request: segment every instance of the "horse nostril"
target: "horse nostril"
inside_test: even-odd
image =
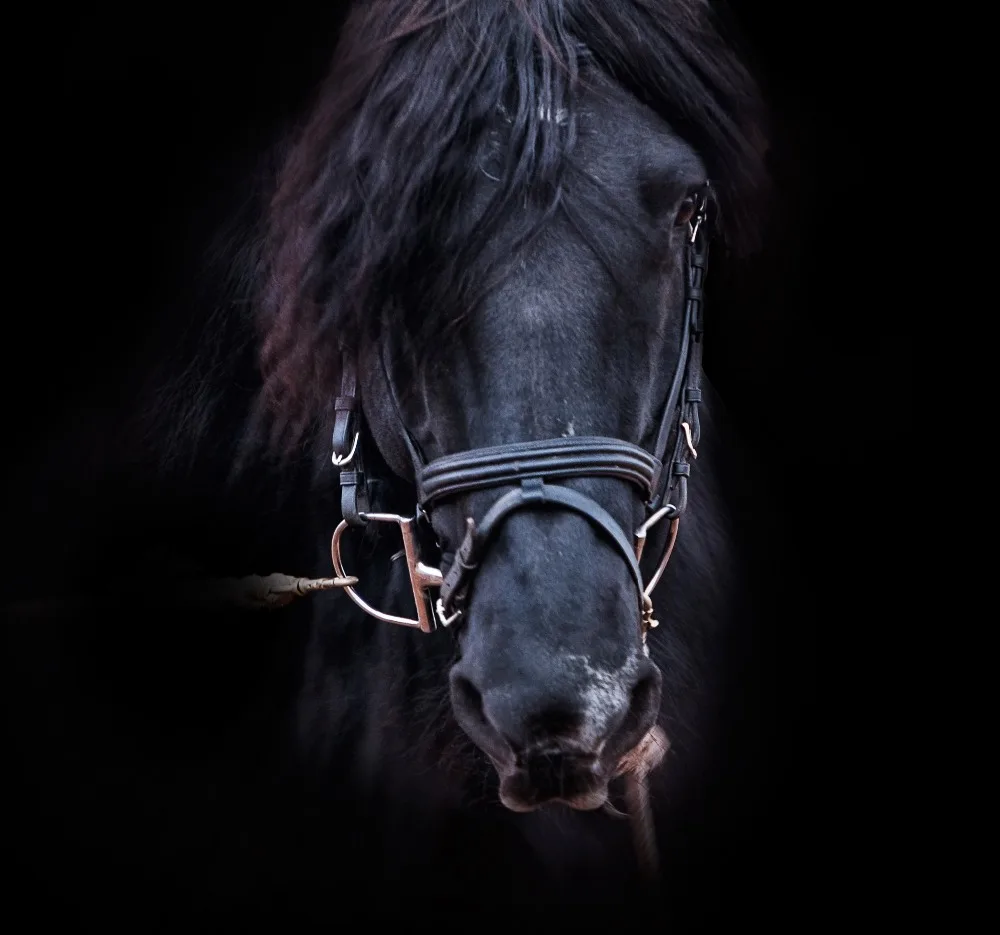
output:
[[[453,703],[466,717],[484,724],[486,719],[483,709],[483,700],[481,692],[465,677],[455,675],[452,680],[452,697]]]
[[[478,718],[483,718],[483,697],[481,691],[466,678],[460,675],[455,677],[452,685],[456,700],[460,702],[468,714],[475,714]]]
[[[631,690],[629,707],[619,732],[627,735],[645,732],[652,724],[659,708],[661,684],[662,679],[658,670],[654,668],[641,678]]]
[[[512,757],[513,752],[503,737],[491,722],[487,714],[483,695],[470,679],[460,674],[453,669],[450,677],[452,709],[458,723],[473,742],[492,758],[494,763],[509,762]]]

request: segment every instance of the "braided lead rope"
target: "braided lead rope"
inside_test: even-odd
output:
[[[197,583],[184,593],[195,599],[215,603],[224,603],[246,609],[274,609],[288,605],[297,598],[320,591],[326,591],[358,584],[358,578],[353,576],[341,576],[316,579],[297,577],[276,573],[264,577],[253,575],[238,579],[232,578]]]
[[[621,758],[616,775],[623,775],[625,784],[624,793],[640,872],[649,883],[653,883],[659,878],[660,864],[655,835],[655,827],[648,786],[648,774],[662,762],[670,748],[670,742],[662,728],[657,725],[652,728],[632,751]]]
[[[266,576],[253,575],[240,578],[214,579],[184,582],[174,591],[183,598],[196,603],[224,605],[251,610],[271,610],[286,606],[298,598],[313,593],[357,585],[358,579],[352,576],[343,576],[314,579],[276,573]],[[49,614],[85,608],[94,604],[96,599],[88,597],[66,597],[23,601],[8,606],[4,609],[14,613]],[[127,594],[127,588],[111,588],[110,593]]]

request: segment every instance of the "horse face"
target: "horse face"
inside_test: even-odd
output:
[[[652,447],[677,358],[684,291],[684,250],[693,191],[705,183],[704,168],[694,151],[656,115],[620,89],[605,87],[583,93],[563,204],[452,339],[412,368],[399,394],[402,417],[427,458],[507,443],[579,435],[602,435]],[[501,798],[506,807],[523,812],[555,800],[583,810],[602,806],[618,761],[654,724],[660,704],[661,674],[644,649],[636,584],[621,556],[590,522],[568,510],[519,510],[504,522],[476,571],[459,634],[460,658],[450,671],[454,715],[473,741],[490,756],[501,778]],[[643,519],[643,505],[634,488],[611,478],[572,478],[563,482],[597,501],[629,536]],[[506,489],[499,488],[458,496],[434,509],[431,522],[446,553],[454,551],[464,534],[467,517],[481,518]],[[508,250],[521,220],[513,217],[500,226],[492,248]],[[484,158],[480,195],[486,200],[494,179]]]

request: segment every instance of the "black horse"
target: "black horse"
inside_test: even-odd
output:
[[[501,868],[524,898],[626,893],[638,875],[626,824],[608,816],[622,762],[644,739],[668,737],[671,752],[649,779],[662,841],[672,840],[672,820],[705,773],[721,689],[726,632],[746,613],[738,536],[720,466],[726,451],[711,389],[700,376],[700,299],[709,231],[737,251],[753,247],[764,188],[762,110],[749,76],[720,38],[702,2],[428,2],[362,3],[344,28],[330,78],[286,155],[271,202],[262,250],[259,313],[265,383],[241,459],[247,463],[259,441],[284,454],[318,443],[326,489],[342,470],[345,570],[360,577],[364,599],[387,614],[420,621],[427,633],[376,623],[341,595],[316,599],[300,713],[302,745],[322,768],[351,771],[373,824],[392,833],[367,842],[366,854],[384,873],[405,874],[425,895],[450,892],[457,876],[486,895]],[[399,533],[373,516],[414,517],[415,550],[402,550]],[[315,512],[326,557],[336,515],[325,497]],[[642,590],[675,543],[676,549],[648,604]],[[439,558],[443,575],[413,568],[420,547]],[[640,570],[632,557],[637,532],[652,517]],[[442,602],[421,606],[427,585],[442,584]]]
[[[260,656],[299,652],[304,670],[280,673],[296,691],[295,749],[308,784],[283,760],[287,776],[226,797],[250,811],[279,789],[270,863],[289,863],[287,888],[318,912],[355,894],[374,912],[466,901],[586,905],[640,894],[641,875],[623,787],[622,765],[645,738],[666,736],[670,751],[647,778],[664,875],[677,906],[711,814],[709,786],[726,756],[727,702],[735,646],[750,623],[743,530],[756,519],[743,495],[743,467],[700,363],[700,289],[711,239],[713,277],[725,259],[757,248],[766,194],[764,116],[757,89],[701,2],[653,0],[385,0],[359,4],[342,31],[331,73],[299,131],[283,146],[261,232],[220,238],[255,310],[263,385],[238,445],[221,435],[243,403],[230,385],[214,410],[196,368],[162,392],[141,438],[170,471],[194,435],[236,479],[222,573],[276,570],[330,574],[330,535],[344,517],[344,563],[365,600],[388,614],[438,623],[433,633],[376,622],[340,591],[315,596],[267,623],[256,657],[246,630],[223,636],[192,614],[183,648],[155,647],[170,689],[180,671],[193,733],[210,706],[197,703],[199,679],[219,683],[218,655],[229,651],[233,670],[260,671]],[[419,607],[399,531],[372,514],[410,516],[422,558],[445,575],[442,605]],[[256,376],[231,369],[231,322],[217,317],[195,336],[205,369],[247,386]],[[278,534],[256,553],[230,548],[232,509],[268,501],[275,477],[297,493],[271,514],[246,509],[238,522]],[[458,483],[484,449],[496,473]],[[218,477],[204,481],[201,506],[212,517]],[[655,515],[637,567],[633,552],[641,525]],[[640,598],[666,555],[670,559],[647,604]],[[121,636],[94,637],[106,659]],[[173,606],[156,632],[179,632]]]

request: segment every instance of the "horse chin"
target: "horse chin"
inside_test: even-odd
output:
[[[552,806],[563,805],[577,811],[593,811],[601,808],[608,802],[609,792],[607,781],[587,790],[578,792],[570,796],[539,800],[534,797],[531,789],[524,786],[522,777],[518,776],[516,771],[504,773],[498,770],[501,779],[499,791],[500,802],[509,810],[516,813],[534,812]]]
[[[607,785],[567,799],[556,799],[540,803],[531,803],[509,793],[502,786],[499,797],[502,804],[509,810],[516,813],[526,813],[557,805],[564,805],[574,810],[585,811],[593,811],[601,808],[607,803],[609,794]]]
[[[526,813],[535,811],[542,807],[541,805],[527,803],[520,800],[507,794],[501,789],[499,796],[501,803],[509,810],[516,813]]]

